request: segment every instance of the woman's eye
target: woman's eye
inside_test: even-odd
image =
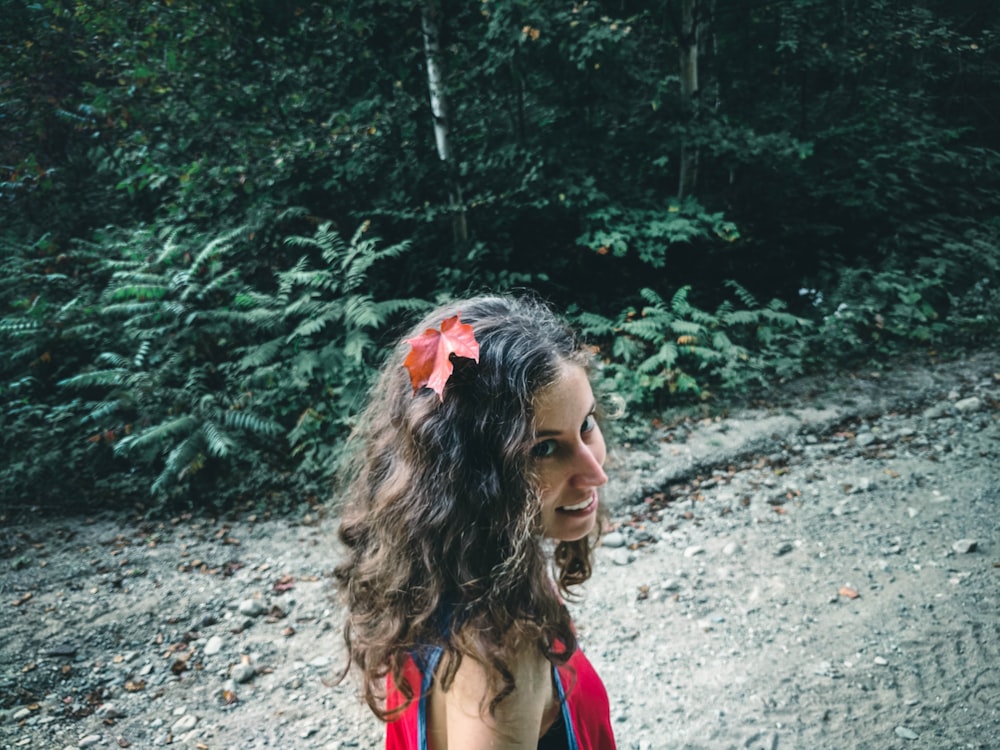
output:
[[[587,433],[591,431],[597,426],[596,419],[594,414],[589,414],[586,418],[581,426],[581,434]]]
[[[544,458],[553,455],[556,449],[556,444],[555,440],[545,440],[538,443],[530,450],[533,458]]]

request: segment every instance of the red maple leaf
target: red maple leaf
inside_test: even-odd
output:
[[[458,314],[443,321],[439,330],[431,328],[419,336],[407,340],[412,349],[403,363],[409,371],[415,394],[421,387],[427,387],[436,392],[442,402],[444,388],[453,371],[452,354],[479,362],[479,345],[475,338],[472,326],[461,322]]]

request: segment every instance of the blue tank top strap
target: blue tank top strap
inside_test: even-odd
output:
[[[579,746],[566,695],[562,680],[557,668],[553,665],[552,670],[553,679],[557,688],[558,695],[561,708],[561,717],[565,727],[568,744],[568,750],[579,750]]]
[[[412,655],[415,662],[422,675],[422,681],[418,706],[417,729],[417,746],[419,750],[428,750],[427,731],[427,704],[436,669],[444,650],[439,646],[429,646],[413,651]]]

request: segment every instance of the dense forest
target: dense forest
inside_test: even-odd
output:
[[[248,505],[271,510],[324,499],[343,441],[388,342],[423,307],[444,297],[486,290],[531,290],[563,310],[595,346],[600,391],[621,395],[638,425],[667,406],[714,403],[806,372],[876,363],[906,350],[942,356],[968,345],[996,344],[1000,312],[1000,7],[994,0],[579,0],[331,0],[146,0],[4,0],[0,42],[0,417],[3,451],[0,509]]]

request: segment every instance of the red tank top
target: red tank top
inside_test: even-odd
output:
[[[563,722],[568,740],[568,750],[615,750],[608,697],[602,682],[590,662],[578,647],[565,666],[554,670],[554,680],[562,706],[559,721]],[[427,698],[433,675],[442,652],[440,648],[429,648],[418,654],[411,655],[404,669],[404,678],[414,690],[414,700],[397,719],[388,723],[386,729],[386,750],[434,750],[429,745],[427,731]],[[395,687],[390,676],[388,680],[387,708],[392,710],[406,701]]]

